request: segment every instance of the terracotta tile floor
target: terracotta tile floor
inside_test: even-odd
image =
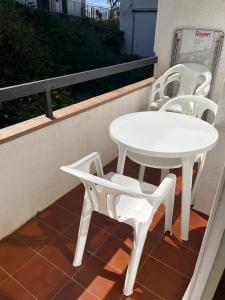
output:
[[[118,223],[102,215],[94,213],[91,224],[82,266],[78,268],[71,266],[75,249],[83,196],[83,187],[79,186],[60,199],[54,204],[28,222],[11,235],[0,242],[0,300],[42,299],[67,300],[81,299],[85,300],[104,299],[141,299],[156,300],[163,299],[180,300],[191,278],[197,258],[198,253],[207,223],[207,217],[193,210],[191,214],[190,239],[187,243],[180,240],[180,204],[181,182],[180,170],[176,170],[177,179],[176,197],[173,221],[173,237],[163,236],[164,214],[163,206],[159,208],[150,227],[139,268],[133,296],[123,297],[122,290],[126,270],[132,245],[132,229],[127,225]],[[145,180],[159,185],[160,171],[147,169]],[[137,165],[128,160],[126,164],[125,174],[136,177],[138,173]],[[115,170],[117,161],[113,161],[104,169],[108,171]]]

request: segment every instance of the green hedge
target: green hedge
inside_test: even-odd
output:
[[[17,3],[13,0],[0,0],[0,87],[8,86],[87,70],[120,63],[139,58],[136,56],[121,54],[121,50],[124,40],[124,33],[118,29],[118,24],[101,22],[92,20],[85,18],[79,19],[62,15],[52,14],[46,11],[30,8]],[[53,92],[53,97],[54,109],[65,106],[102,93],[142,79],[148,77],[151,71],[150,67],[144,69],[102,79]],[[39,95],[0,104],[0,109],[1,117],[0,126],[2,127],[10,125],[44,113],[44,106],[43,95]]]

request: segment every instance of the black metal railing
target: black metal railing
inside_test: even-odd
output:
[[[157,62],[157,57],[151,57],[124,63],[110,66],[91,70],[58,77],[42,80],[6,87],[0,89],[0,103],[16,99],[41,93],[45,93],[46,109],[45,113],[47,117],[51,118],[53,117],[52,102],[51,91],[57,89],[85,82],[92,80],[101,78],[136,69],[152,65]]]

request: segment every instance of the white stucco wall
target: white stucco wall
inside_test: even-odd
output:
[[[109,136],[109,125],[113,119],[123,114],[136,111],[145,110],[147,106],[149,87],[145,87],[138,90],[127,95],[89,110],[30,133],[16,139],[0,145],[0,192],[0,239],[12,232],[28,220],[38,212],[48,206],[77,185],[75,177],[70,176],[59,170],[60,166],[71,163],[94,151],[98,151],[101,155],[104,164],[106,164],[116,157],[117,153],[117,146],[112,141]]]
[[[206,160],[201,178],[199,187],[194,208],[208,215],[210,214],[211,209],[213,202],[216,198],[218,193],[220,193],[223,185],[224,180],[223,177],[225,173],[225,82],[224,84],[222,94],[219,102],[219,106],[215,122],[215,126],[218,131],[219,135],[218,141],[216,146],[212,150],[208,152]]]
[[[145,12],[147,13],[135,13],[135,23],[134,42],[136,41],[136,45],[134,45],[134,54],[142,56],[153,56],[154,40],[155,29],[156,17],[157,13]],[[156,9],[157,7],[158,0],[122,0],[120,7],[120,28],[125,34],[125,39],[124,52],[128,53],[132,53],[133,25],[133,15],[132,10],[137,9]]]
[[[170,67],[170,61],[173,37],[176,29],[183,28],[192,28],[213,29],[225,31],[225,21],[224,17],[225,7],[225,0],[206,0],[202,1],[190,0],[159,0],[158,5],[158,11],[155,41],[155,51],[159,58],[158,63],[155,69],[155,76],[158,76]],[[213,100],[218,103],[219,97],[221,95],[225,73],[225,48],[223,45],[223,48],[215,83],[212,93]]]

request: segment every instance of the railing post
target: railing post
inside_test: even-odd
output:
[[[46,108],[45,113],[48,118],[53,118],[52,104],[51,91],[50,87],[47,87],[46,90]]]

